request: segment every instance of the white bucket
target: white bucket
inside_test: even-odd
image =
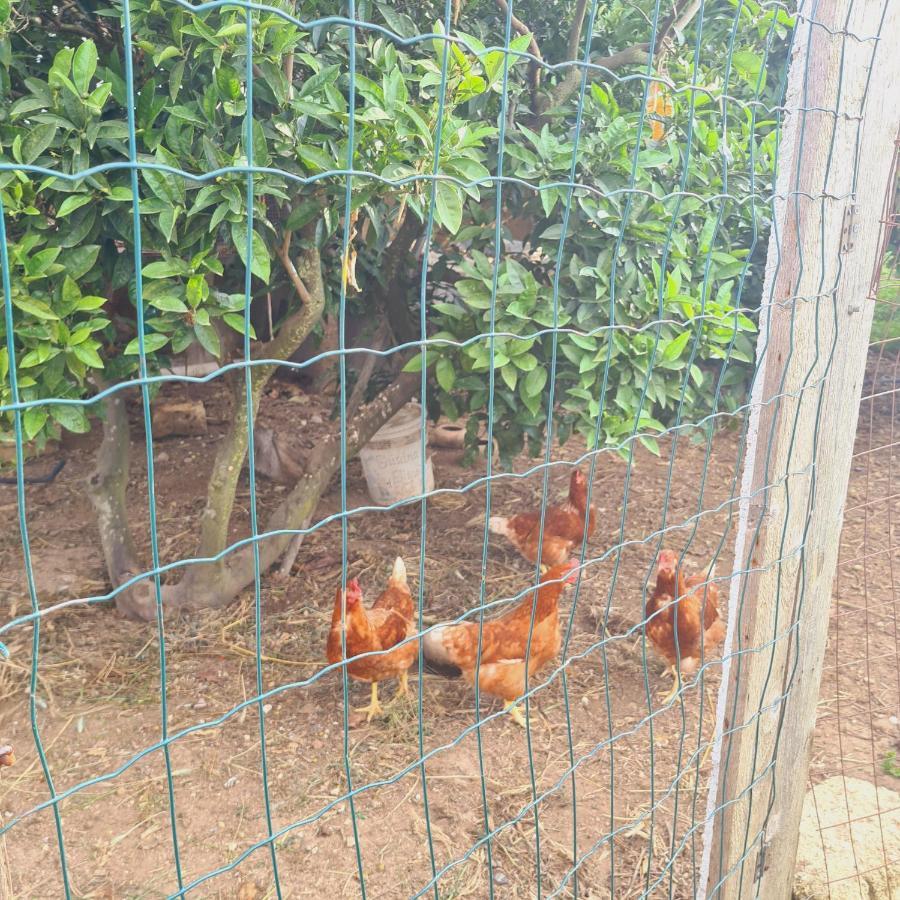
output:
[[[431,456],[427,457],[425,467],[425,486],[422,485],[422,423],[421,410],[418,404],[408,404],[394,415],[359,452],[369,494],[373,501],[380,505],[390,505],[434,490],[434,476]]]

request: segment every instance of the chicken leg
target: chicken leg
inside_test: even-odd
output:
[[[398,688],[391,702],[393,702],[402,698],[406,698],[410,696],[410,693],[408,683],[408,671],[403,671],[400,675]]]
[[[362,713],[366,713],[366,721],[369,722],[377,716],[381,716],[384,712],[383,708],[379,702],[378,695],[378,681],[373,681],[371,687],[371,700],[368,706],[357,709],[356,711]]]
[[[663,706],[667,705],[676,697],[682,686],[680,676],[676,666],[671,666],[668,670],[672,673],[673,679],[673,685],[670,691],[660,696],[660,701]]]
[[[526,721],[524,716],[520,707],[516,705],[516,701],[508,701],[504,706],[504,710],[509,712],[512,719],[515,723],[524,728],[526,727]]]

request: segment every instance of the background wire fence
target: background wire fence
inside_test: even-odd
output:
[[[896,532],[897,380],[900,375],[900,318],[898,314],[897,229],[897,155],[886,201],[882,241],[883,255],[870,295],[876,306],[843,529],[811,774],[812,795],[806,811],[810,857],[814,857],[824,873],[829,896],[841,896],[848,891],[897,891],[897,803],[900,688],[898,677],[900,655]]]
[[[643,631],[658,550],[673,545],[699,570],[713,561],[725,605],[740,500],[756,326],[772,306],[806,299],[762,297],[761,279],[781,126],[785,113],[783,98],[795,18],[780,2],[647,3],[635,46],[647,41],[655,53],[627,70],[591,43],[603,17],[625,16],[623,4],[577,3],[585,22],[581,41],[552,63],[532,52],[511,2],[478,40],[454,27],[462,10],[448,0],[422,28],[414,8],[356,6],[305,11],[253,3],[123,3],[108,18],[121,24],[122,158],[99,162],[63,143],[54,156],[23,160],[27,142],[2,147],[0,223],[8,368],[1,411],[10,422],[16,482],[2,489],[4,587],[10,597],[1,738],[14,740],[18,762],[3,778],[3,829],[13,896],[397,896],[697,896],[699,889],[714,697],[722,662],[714,653],[667,706],[657,701],[658,664]],[[541,510],[564,490],[573,464],[587,473],[600,523],[596,537],[577,549],[580,579],[563,605],[560,657],[527,685],[528,728],[521,735],[485,696],[412,670],[417,700],[367,727],[352,712],[355,689],[343,666],[325,666],[323,654],[335,589],[357,576],[374,598],[397,554],[404,556],[418,602],[418,634],[449,618],[480,622],[510,599],[528,598],[540,574],[488,540],[487,517],[502,511]],[[120,255],[131,257],[136,372],[94,380],[91,397],[32,392],[15,270],[24,256],[18,181],[82,187],[89,176],[119,179]],[[227,182],[246,227],[230,222],[231,263],[243,259],[242,290],[222,318],[243,335],[209,377],[159,373],[156,274],[159,235],[147,224],[167,191],[198,192]],[[427,492],[423,452],[419,494],[391,506],[374,505],[364,493],[351,408],[366,357],[407,362],[427,439],[426,409],[481,399],[484,454],[467,466],[436,450],[437,490]],[[255,228],[289,187],[296,207],[336,184],[324,213],[337,249],[322,265],[336,327],[336,345],[299,361],[255,350],[251,313],[280,250],[260,251]],[[210,133],[206,157],[148,156],[153,89],[135,82],[153,19],[183,14],[220,57],[233,53],[225,85],[243,133],[237,161],[213,165],[218,134]],[[50,485],[26,485],[25,450],[41,409],[116,412],[113,398],[125,398],[136,441],[126,498],[144,565],[109,585],[84,486],[100,442],[97,432],[57,449],[67,466]],[[273,48],[253,43],[281,23],[292,24],[330,61],[331,43],[345,47],[339,73],[341,118],[305,99],[304,114],[345,132],[324,161],[303,132],[303,169],[276,166],[257,108],[273,101],[264,81]],[[352,322],[386,315],[352,307],[353,268],[379,265],[357,246],[357,205],[372,185],[386,185],[421,218],[410,334],[382,347]],[[376,94],[365,66],[390,47],[422,60],[436,112],[415,165],[386,167],[358,152]],[[337,441],[337,481],[299,525],[277,517],[288,488],[260,475],[259,429]],[[459,145],[459,119],[451,101],[460,58],[491,62],[499,104],[489,165],[450,168],[441,144]],[[247,425],[247,463],[222,551],[194,554],[203,521],[202,483],[234,417]],[[254,578],[233,607],[174,616],[164,602],[178,577],[247,552]],[[511,68],[519,62],[558,82],[576,77],[569,118],[539,120],[526,153],[518,125],[530,116],[513,101]],[[210,436],[157,442],[151,416],[156,394],[205,401]],[[541,347],[522,404],[534,402],[520,445],[508,440],[516,402],[503,398],[513,346]],[[286,379],[264,382],[272,364],[299,374],[337,360],[335,406]],[[508,219],[525,197],[548,196],[541,234],[510,241]],[[106,604],[146,584],[155,632],[113,617]],[[451,244],[459,188],[488,199],[456,258]],[[273,539],[303,535],[297,564],[287,582],[268,572]],[[449,330],[446,307],[466,286],[482,318],[472,334]],[[572,315],[571,297],[589,277],[604,282],[604,318]],[[156,113],[189,123],[201,99],[168,97]],[[508,306],[534,289],[537,312],[513,331]],[[563,371],[590,352],[598,374],[585,388]],[[880,343],[868,404],[875,402],[891,343]],[[619,89],[634,139],[615,143]],[[591,220],[591,240],[571,247],[580,215]],[[697,80],[718,59],[725,66],[714,88]],[[748,20],[760,41],[760,54],[741,47]],[[469,348],[484,357],[474,368],[450,355]],[[176,251],[176,219],[158,225]],[[235,378],[237,402],[229,408],[224,374]],[[876,50],[880,35],[844,35]],[[618,354],[640,357],[631,371],[612,361]],[[592,168],[602,139],[611,165]],[[801,4],[800,21],[816,21],[813,4]],[[802,544],[762,563],[776,568]],[[872,604],[890,602],[880,578]],[[159,68],[179,56],[159,47]],[[844,655],[834,674],[840,698]],[[402,89],[386,78],[381,95]],[[164,277],[188,279],[177,265]],[[688,268],[697,280],[681,291]]]

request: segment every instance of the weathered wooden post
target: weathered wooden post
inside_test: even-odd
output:
[[[831,594],[874,303],[868,294],[878,249],[879,225],[900,119],[899,3],[894,0],[817,0],[800,3],[788,83],[758,348],[758,372],[753,391],[720,696],[700,882],[707,898],[789,899],[827,634]]]

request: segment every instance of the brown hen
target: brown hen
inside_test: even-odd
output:
[[[582,544],[586,525],[588,539],[592,536],[596,523],[593,503],[587,511],[587,480],[580,470],[575,469],[571,476],[568,496],[564,502],[557,506],[550,505],[546,508],[541,553],[542,571],[551,566],[557,566],[565,562]],[[495,516],[489,518],[489,528],[491,532],[506,537],[525,559],[532,563],[537,562],[540,531],[540,512],[526,512],[509,517]]]
[[[408,695],[408,670],[418,655],[417,642],[411,641],[398,645],[415,632],[414,619],[415,607],[407,581],[406,570],[402,558],[397,557],[387,587],[368,610],[364,607],[361,587],[356,579],[349,581],[344,595],[338,587],[326,650],[327,661],[332,664],[342,661],[342,599],[344,599],[344,617],[347,666],[348,674],[356,680],[371,682],[371,702],[359,712],[367,712],[367,721],[383,713],[378,697],[378,683],[392,677],[399,677],[398,697]],[[359,654],[388,649],[387,653],[355,659]]]
[[[678,555],[669,549],[660,552],[655,588],[647,603],[646,635],[656,650],[668,663],[674,678],[673,689],[662,698],[663,704],[669,703],[681,688],[679,672],[689,674],[696,672],[704,654],[716,647],[725,638],[725,624],[719,616],[718,607],[719,588],[712,582],[713,569],[686,577],[682,569],[678,568]]]
[[[537,603],[533,602],[533,592],[529,592],[514,609],[499,617],[483,623],[481,663],[478,669],[479,690],[503,699],[514,720],[524,727],[525,721],[521,711],[515,704],[525,691],[526,652],[533,605],[534,621],[528,666],[529,678],[558,655],[561,641],[558,611],[558,600],[564,585],[574,581],[577,564],[573,561],[551,568],[537,591]],[[424,635],[424,656],[431,671],[450,677],[464,675],[470,683],[474,683],[478,651],[478,624],[470,622],[440,625]]]

